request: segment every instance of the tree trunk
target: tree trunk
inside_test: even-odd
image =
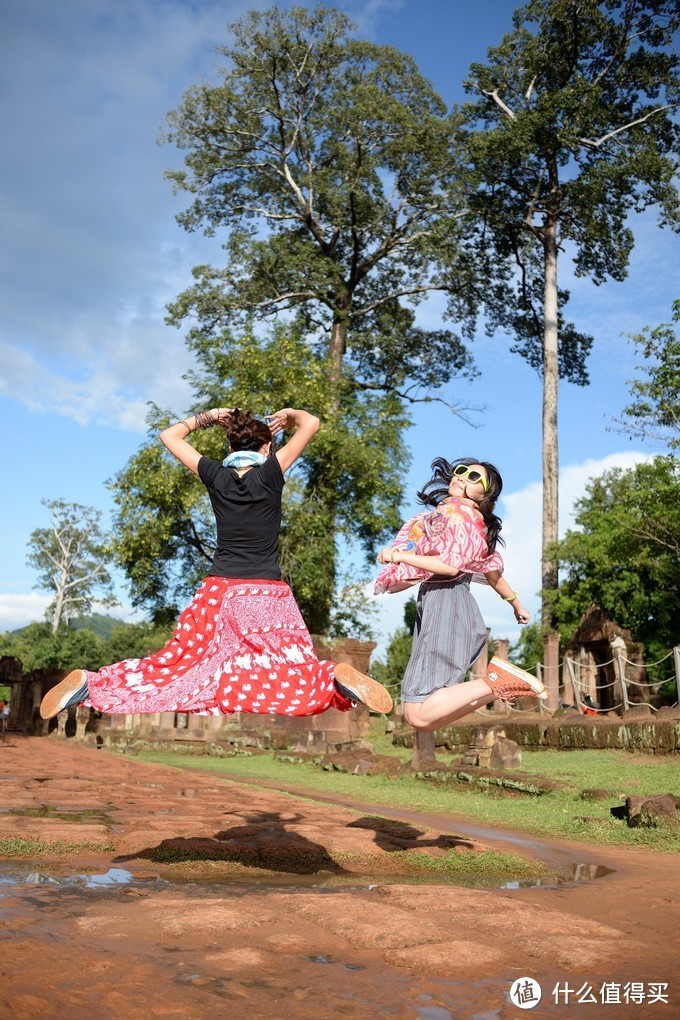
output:
[[[410,765],[410,769],[419,770],[437,761],[436,756],[435,732],[425,732],[414,730],[413,749],[413,754]]]
[[[333,396],[333,410],[338,411],[340,402],[340,387],[343,375],[343,359],[346,349],[348,325],[347,317],[342,313],[337,313],[332,328],[329,347],[331,379],[335,389]]]
[[[66,588],[67,577],[66,570],[62,565],[59,577],[56,579],[54,607],[52,621],[52,634],[55,635],[58,631],[65,608]]]
[[[542,530],[542,589],[556,589],[558,580],[557,566],[546,559],[546,548],[558,540],[558,441],[557,418],[558,394],[558,321],[557,260],[556,224],[554,220],[546,225],[543,235],[545,259],[544,300],[543,404],[542,419],[543,503]],[[544,630],[553,630],[552,600],[544,594],[542,604],[542,622]]]

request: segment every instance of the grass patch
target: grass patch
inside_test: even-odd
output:
[[[19,857],[26,858],[49,856],[65,856],[84,851],[93,851],[99,853],[112,852],[115,847],[91,842],[81,842],[60,840],[52,841],[45,841],[32,838],[15,837],[0,839],[0,857],[13,858]]]
[[[358,776],[275,760],[272,754],[224,759],[208,756],[185,756],[176,752],[144,750],[139,753],[140,760],[209,772],[237,782],[240,777],[296,787],[318,796],[326,794],[348,797],[357,805],[383,806],[434,814],[457,815],[479,823],[542,836],[605,845],[627,846],[658,851],[680,852],[680,831],[676,829],[629,829],[625,823],[610,817],[610,808],[622,803],[621,795],[678,792],[678,765],[674,759],[641,756],[622,751],[523,751],[523,767],[512,771],[526,774],[528,783],[533,776],[549,778],[567,784],[564,788],[537,798],[505,793],[497,789],[480,790],[416,780],[411,774],[394,780],[379,776]],[[598,802],[580,800],[580,790],[596,786],[613,792],[612,799]],[[375,752],[388,752],[405,761],[410,760],[410,750],[378,745],[374,740]],[[438,761],[444,766],[460,759],[438,753]]]
[[[109,827],[114,825],[114,819],[100,809],[89,809],[69,811],[63,811],[51,805],[44,804],[35,808],[14,809],[4,812],[9,815],[21,817],[49,818],[79,824],[84,824],[95,822]]]
[[[419,850],[404,850],[381,854],[335,851],[330,858],[313,862],[307,853],[297,869],[294,858],[285,863],[294,866],[278,868],[221,858],[207,850],[197,853],[174,847],[160,847],[145,856],[161,866],[161,873],[174,879],[221,881],[261,882],[265,884],[303,876],[309,880],[308,884],[353,885],[358,881],[376,883],[394,880],[419,883],[449,881],[454,884],[477,887],[495,887],[505,882],[542,883],[557,878],[557,873],[539,862],[520,855],[489,850],[477,852],[451,850],[438,857]]]

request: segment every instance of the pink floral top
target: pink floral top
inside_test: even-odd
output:
[[[393,549],[423,555],[433,555],[464,573],[471,573],[474,581],[487,584],[484,574],[495,570],[503,572],[505,566],[498,551],[489,556],[484,519],[472,500],[454,496],[444,499],[434,510],[422,512],[406,521],[398,533],[392,545]],[[398,592],[433,576],[430,572],[403,563],[386,565],[377,576],[374,587],[375,594]]]

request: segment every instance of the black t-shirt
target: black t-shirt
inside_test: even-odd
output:
[[[282,513],[281,506],[284,478],[278,459],[273,455],[262,465],[252,467],[240,477],[235,469],[225,467],[219,462],[203,456],[198,461],[198,474],[208,491],[215,515],[217,528],[217,545],[211,569],[211,576],[281,580],[281,572],[278,560],[278,539]]]

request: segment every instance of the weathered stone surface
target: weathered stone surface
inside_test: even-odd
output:
[[[501,736],[495,743],[492,749],[488,766],[492,769],[509,769],[521,767],[522,762],[522,754],[520,746],[514,741]]]
[[[321,758],[320,765],[327,771],[337,771],[360,775],[384,775],[395,778],[404,774],[408,771],[408,767],[393,757],[385,755],[374,755],[363,748],[362,750],[349,750],[334,754],[330,754]]]
[[[657,827],[661,824],[677,825],[679,820],[677,814],[677,801],[673,794],[669,793],[651,796],[634,795],[627,798],[625,803],[626,819],[629,827]]]
[[[581,791],[579,795],[579,799],[590,801],[602,801],[614,798],[616,796],[613,791],[602,788],[586,788]]]
[[[493,726],[479,726],[474,728],[471,733],[469,743],[464,756],[464,764],[469,765],[486,767],[490,765],[491,754],[496,741],[507,736],[504,727],[500,725]]]
[[[651,706],[646,703],[639,703],[637,704],[632,704],[628,709],[623,711],[622,718],[626,721],[632,719],[653,718],[655,714]]]
[[[132,833],[156,849],[164,839],[201,840],[261,847],[267,864],[269,850],[288,845],[306,857],[373,850],[376,876],[400,848],[417,847],[440,854],[461,837],[413,813],[409,824],[351,810],[229,780],[136,761],[32,737],[19,746],[3,745],[3,763],[14,806],[33,807],[42,788],[44,802],[64,808],[87,804],[114,813],[114,852],[97,849],[75,858],[35,862],[52,874],[101,873],[112,867],[128,869],[135,882],[106,894],[71,895],[54,885],[3,884],[3,968],[8,977],[0,985],[0,1016],[28,1020],[66,1017],[138,1020],[170,1020],[243,1014],[256,1020],[312,1020],[341,1015],[357,1020],[431,1014],[468,1018],[508,1013],[507,993],[511,976],[527,973],[579,987],[587,980],[672,980],[677,971],[677,947],[669,934],[680,929],[680,889],[665,855],[608,849],[606,859],[614,871],[605,882],[544,889],[466,889],[444,882],[368,886],[344,875],[280,875],[267,885],[256,868],[230,882],[228,869],[218,859],[163,866],[141,855],[121,864],[119,853]],[[24,871],[23,861],[3,861],[3,868]],[[76,966],[64,966],[65,945]]]
[[[537,795],[548,793],[567,786],[568,784],[546,779],[535,774],[515,773],[472,766],[456,765],[450,767],[439,766],[416,773],[416,778],[443,783],[464,783],[479,786],[483,788],[496,787],[515,792]]]

